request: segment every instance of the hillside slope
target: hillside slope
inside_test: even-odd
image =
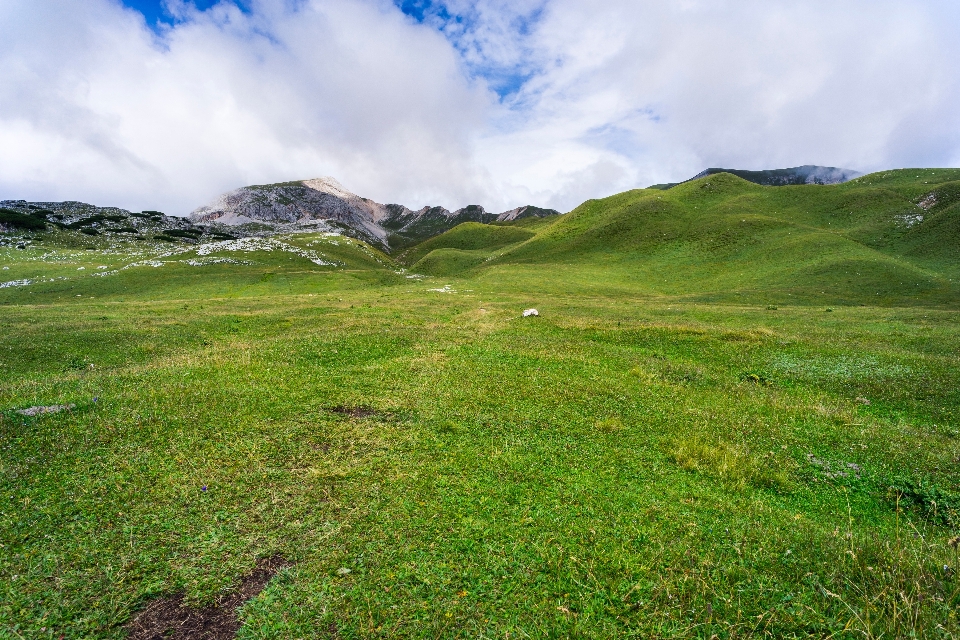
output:
[[[809,165],[797,167],[769,170],[746,170],[715,168],[708,168],[692,178],[681,183],[670,183],[654,185],[649,188],[667,190],[681,184],[720,173],[729,173],[755,184],[766,186],[804,185],[811,184],[826,185],[843,183],[861,176],[860,172],[847,169]]]
[[[439,249],[478,250],[494,250],[532,238],[536,233],[527,229],[511,226],[497,226],[480,224],[473,222],[463,223],[444,233],[420,243],[402,256],[403,261],[409,264],[414,264],[432,251]]]
[[[484,278],[510,281],[532,276],[557,291],[578,287],[694,296],[699,299],[764,300],[772,302],[826,301],[834,303],[915,304],[920,302],[955,306],[960,298],[960,170],[902,170],[870,175],[843,184],[763,187],[726,173],[707,176],[667,191],[643,189],[587,202],[517,246],[476,261]],[[448,253],[425,257],[434,270]]]

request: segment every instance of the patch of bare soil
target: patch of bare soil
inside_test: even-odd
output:
[[[328,408],[329,411],[354,418],[365,418],[379,415],[379,412],[369,407],[365,407],[361,406],[357,407],[339,406]]]
[[[248,600],[258,595],[277,572],[292,565],[280,556],[260,559],[251,573],[243,579],[236,590],[222,597],[216,604],[200,609],[189,607],[184,603],[182,594],[153,601],[126,626],[128,640],[233,640],[241,626],[236,610]]]

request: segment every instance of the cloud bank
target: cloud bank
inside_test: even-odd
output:
[[[226,0],[202,11],[184,0],[168,1],[169,23],[149,26],[140,12],[115,0],[2,0],[0,8],[0,198],[65,199],[184,214],[222,192],[238,186],[331,175],[356,192],[383,202],[454,207],[477,202],[497,211],[528,203],[568,210],[583,200],[653,183],[687,178],[710,165],[757,169],[820,163],[865,171],[902,166],[958,166],[960,158],[960,73],[952,61],[960,58],[960,45],[949,29],[960,20],[960,6],[948,1],[859,0],[803,3],[754,0],[471,0],[249,0],[242,9]]]

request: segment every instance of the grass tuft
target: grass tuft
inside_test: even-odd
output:
[[[619,417],[613,416],[597,420],[594,424],[594,428],[601,433],[610,434],[621,432],[626,428],[622,420]]]
[[[711,476],[717,479],[730,489],[741,490],[749,485],[761,488],[783,491],[787,490],[790,484],[787,472],[771,457],[757,459],[745,448],[722,442],[708,443],[698,437],[687,437],[675,441],[670,450],[670,456],[673,462],[685,470]]]

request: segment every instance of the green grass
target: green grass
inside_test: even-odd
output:
[[[38,280],[0,289],[0,634],[13,638],[122,638],[124,623],[152,597],[183,591],[194,605],[212,601],[264,556],[281,553],[295,563],[243,609],[241,638],[392,637],[957,637],[960,572],[954,536],[960,484],[960,325],[947,250],[932,246],[922,262],[871,213],[902,200],[858,192],[873,186],[759,188],[712,176],[716,189],[684,185],[667,192],[632,192],[589,204],[506,245],[466,238],[434,248],[420,260],[482,259],[450,276],[409,277],[388,257],[353,239],[313,234],[279,237],[287,249],[221,250],[198,256],[196,246],[86,238],[97,250],[77,248],[67,232],[54,232],[23,250],[0,246],[0,281]],[[73,412],[27,418],[15,408],[75,403]],[[903,181],[882,188],[915,200],[928,193]],[[932,285],[918,294],[889,280],[909,276]],[[860,272],[848,282],[835,278],[839,259]],[[342,406],[370,409],[363,418],[330,410]],[[531,305],[541,317],[519,317]]]
[[[411,266],[412,270],[420,274],[426,274],[436,276],[455,276],[460,275],[484,263],[489,258],[487,251],[467,251],[456,249],[443,248],[434,250]]]

